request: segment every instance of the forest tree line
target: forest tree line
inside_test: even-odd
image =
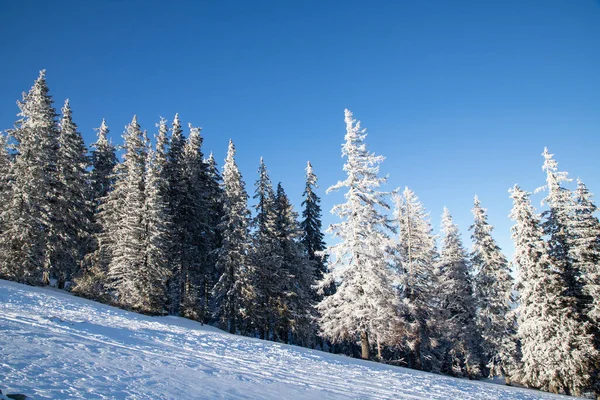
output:
[[[573,191],[568,186],[569,178],[546,149],[543,154],[546,175],[544,211],[539,215],[530,202],[530,193],[515,185],[511,190],[515,256],[510,264],[493,237],[486,210],[475,196],[470,231],[473,247],[468,252],[448,209],[443,210],[441,236],[435,235],[427,212],[413,190],[382,192],[378,165],[385,159],[368,151],[365,141],[367,133],[346,109],[346,137],[342,148],[346,177],[327,190],[344,190],[346,202],[332,208],[341,221],[326,229],[333,239],[330,247],[325,245],[317,178],[308,162],[301,216],[296,212],[281,184],[274,186],[262,158],[253,192],[253,212],[249,207],[248,189],[235,161],[236,149],[231,140],[222,169],[211,154],[205,158],[200,128],[189,125],[186,134],[177,114],[171,123],[161,118],[153,141],[135,118],[126,126],[121,147],[111,143],[107,124],[103,120],[89,152],[75,123],[68,100],[57,115],[43,72],[18,104],[20,120],[0,138],[0,278],[36,285],[56,284],[79,295],[135,311],[155,315],[177,315],[217,325],[229,332],[343,353],[422,370],[472,378],[504,376],[507,381],[552,392],[579,395],[598,393],[600,362],[600,227],[591,193],[579,179]],[[510,265],[518,277],[514,283]]]

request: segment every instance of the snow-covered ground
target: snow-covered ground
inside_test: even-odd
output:
[[[0,280],[0,389],[5,393],[22,393],[35,399],[90,398],[212,399],[217,398],[242,399],[456,399],[549,399],[562,397],[535,391],[452,378],[333,355],[327,353],[237,336],[181,318],[173,317],[148,317],[78,298],[56,289],[31,287]]]

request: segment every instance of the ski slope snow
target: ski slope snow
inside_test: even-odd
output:
[[[530,390],[452,378],[345,357],[307,349],[228,334],[215,328],[177,317],[149,317],[79,298],[55,289],[32,287],[0,280],[0,388],[3,393],[22,393],[34,399],[92,398],[103,399],[135,398],[168,399],[457,399],[550,399],[563,397]]]

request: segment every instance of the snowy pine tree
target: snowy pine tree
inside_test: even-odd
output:
[[[444,371],[458,376],[481,377],[481,361],[480,334],[475,322],[476,312],[467,257],[460,236],[457,225],[454,224],[448,209],[444,207],[442,218],[442,229],[443,233],[439,264],[439,283],[440,307],[445,320],[444,328],[447,350],[447,357],[444,367]]]
[[[165,184],[162,180],[162,166],[158,154],[162,150],[160,139],[157,143],[158,152],[149,151],[147,156],[145,186],[145,198],[143,214],[145,247],[144,248],[144,260],[136,274],[135,282],[136,290],[140,295],[134,308],[143,312],[151,314],[164,314],[167,310],[167,283],[170,272],[169,256],[171,227],[166,196],[164,189]]]
[[[201,149],[203,140],[200,134],[201,128],[193,127],[189,124],[190,133],[184,147],[183,156],[184,167],[183,182],[183,195],[179,211],[184,215],[183,234],[183,265],[181,281],[181,315],[193,319],[202,321],[206,318],[204,314],[205,308],[202,304],[201,294],[209,277],[208,258],[211,251],[211,240],[213,227],[209,226],[210,204],[210,199],[207,198],[209,177],[208,167],[204,160],[203,154]]]
[[[380,210],[390,208],[385,200],[386,193],[378,191],[379,186],[385,182],[385,178],[378,177],[379,165],[385,157],[376,156],[368,151],[365,142],[366,132],[354,118],[349,110],[345,110],[346,133],[342,153],[346,160],[344,168],[348,176],[345,180],[341,181],[329,188],[327,192],[347,188],[346,202],[335,206],[331,211],[342,219],[340,223],[332,224],[327,231],[340,241],[328,248],[328,253],[332,256],[331,269],[320,283],[321,288],[328,287],[333,282],[340,282],[335,293],[324,298],[317,307],[321,314],[320,321],[322,334],[334,342],[345,340],[360,340],[362,349],[362,358],[366,359],[370,357],[371,342],[386,343],[391,326],[395,324],[397,308],[397,297],[392,285],[393,278],[388,264],[385,246],[390,241],[386,230],[390,227],[390,223]]]
[[[276,226],[276,234],[282,254],[282,265],[280,269],[280,277],[282,285],[282,295],[279,307],[279,319],[278,338],[287,344],[291,338],[292,343],[300,344],[306,346],[312,343],[314,335],[314,315],[312,302],[313,298],[312,286],[315,282],[313,264],[309,258],[308,253],[301,240],[302,236],[302,231],[298,222],[298,217],[282,186],[278,184],[275,200]]]
[[[204,161],[207,165],[208,179],[205,197],[209,205],[207,218],[208,234],[207,240],[209,251],[208,251],[204,283],[202,288],[203,312],[205,323],[214,313],[214,299],[212,296],[212,289],[221,277],[223,271],[217,267],[217,261],[220,247],[221,248],[223,239],[221,222],[224,217],[224,202],[223,181],[213,154],[211,151],[208,159]]]
[[[598,219],[595,215],[597,208],[593,201],[593,196],[582,181],[578,180],[575,195],[575,205],[571,247],[576,265],[576,269],[581,272],[581,277],[583,281],[585,298],[585,312],[590,321],[595,325],[597,330],[600,329],[600,223]]]
[[[302,205],[304,208],[302,212],[302,220],[300,224],[302,231],[302,241],[308,253],[309,258],[314,266],[315,280],[320,281],[327,272],[325,251],[326,247],[322,230],[322,225],[321,218],[322,214],[319,197],[315,191],[318,187],[317,182],[317,178],[314,173],[312,165],[308,161],[306,169],[306,182],[303,194],[304,199]],[[331,290],[325,290],[326,294],[330,294]]]
[[[145,261],[146,232],[144,223],[145,197],[145,177],[147,154],[147,140],[134,115],[133,121],[127,126],[123,136],[125,150],[122,173],[118,175],[114,190],[111,195],[114,199],[114,203],[107,206],[116,208],[110,210],[112,221],[106,221],[106,227],[111,238],[111,253],[108,268],[108,279],[119,304],[128,308],[138,308],[142,300],[142,294],[136,284],[136,279]]]
[[[6,136],[0,133],[0,236],[4,228],[4,224],[9,221],[4,222],[1,218],[6,212],[9,206],[11,198],[10,175],[10,171],[11,167],[7,144]],[[2,276],[2,268],[0,264],[0,276]]]
[[[186,262],[184,257],[186,250],[186,234],[185,226],[188,216],[183,210],[186,193],[185,166],[184,153],[185,139],[178,115],[176,114],[172,125],[170,143],[167,155],[167,163],[165,173],[168,184],[168,193],[169,213],[173,216],[174,237],[171,252],[172,266],[171,277],[168,285],[169,311],[172,314],[179,314],[181,309],[182,289],[184,284],[183,277],[183,273],[186,266]]]
[[[590,383],[590,362],[597,354],[592,342],[592,335],[587,333],[587,326],[579,321],[576,299],[568,294],[568,288],[561,271],[552,266],[546,245],[542,239],[543,233],[539,220],[529,200],[529,194],[516,185],[511,191],[513,206],[510,216],[515,222],[511,232],[515,247],[515,256],[513,262],[518,271],[517,289],[519,293],[518,312],[518,337],[521,343],[522,363],[518,371],[513,374],[515,380],[524,385],[552,392],[578,395]]]
[[[248,310],[254,297],[251,280],[253,273],[248,261],[250,212],[247,207],[248,197],[242,177],[235,161],[235,148],[233,143],[230,139],[227,156],[223,169],[224,213],[220,228],[222,236],[222,245],[218,252],[217,267],[222,273],[213,290],[216,304],[215,317],[219,318],[223,327],[232,333],[236,333],[240,324],[247,316]]]
[[[99,211],[98,207],[101,200],[106,197],[114,182],[112,178],[113,171],[118,161],[116,155],[116,147],[109,141],[108,137],[109,129],[104,119],[103,119],[100,127],[96,129],[98,138],[92,146],[91,156],[92,168],[90,175],[91,189],[91,200],[94,208],[95,214]]]
[[[474,216],[474,224],[470,227],[473,246],[471,254],[471,263],[474,273],[474,291],[477,308],[477,324],[482,336],[482,353],[490,376],[506,376],[509,380],[511,369],[517,364],[516,325],[515,314],[510,310],[514,300],[512,293],[513,282],[508,263],[491,234],[493,227],[488,223],[486,209],[482,208],[479,199],[476,195],[472,212]]]
[[[546,185],[535,191],[547,190],[547,195],[543,201],[549,208],[541,214],[543,218],[542,226],[545,236],[547,236],[548,254],[551,265],[559,271],[567,287],[567,296],[576,298],[578,313],[582,317],[584,305],[583,284],[578,268],[574,262],[570,244],[573,236],[572,227],[574,215],[574,204],[571,191],[563,186],[563,182],[569,182],[568,173],[558,170],[558,163],[553,158],[546,147],[543,153],[544,160],[543,169],[546,173]]]
[[[60,213],[58,219],[60,223],[60,230],[54,239],[58,242],[53,245],[54,252],[51,256],[53,268],[53,273],[58,279],[58,287],[63,288],[65,281],[70,281],[75,274],[79,272],[81,262],[90,245],[89,236],[92,231],[92,210],[88,185],[89,177],[87,170],[89,163],[86,147],[82,137],[73,121],[71,108],[68,100],[65,101],[59,126],[59,136],[58,169],[61,191],[60,197],[57,201],[60,208]]]
[[[401,283],[401,322],[402,330],[401,345],[408,349],[408,367],[413,368],[439,372],[441,368],[441,358],[439,344],[440,335],[439,328],[439,314],[436,309],[434,288],[437,286],[435,269],[436,253],[435,237],[432,232],[432,228],[428,218],[428,214],[413,191],[406,187],[401,196],[396,196],[396,204],[399,233],[398,252]]]
[[[5,278],[33,284],[48,283],[51,266],[49,252],[59,231],[57,220],[59,213],[58,203],[59,181],[57,161],[59,146],[55,111],[45,78],[45,73],[43,69],[30,91],[23,95],[22,101],[18,102],[20,120],[16,122],[14,129],[9,131],[10,141],[14,143],[14,160],[11,164],[11,194],[10,205],[4,210],[0,220],[7,222],[0,235],[0,274]]]
[[[253,220],[254,232],[252,236],[252,245],[251,260],[254,270],[253,284],[257,298],[255,306],[252,312],[252,318],[261,338],[266,339],[275,339],[275,330],[280,321],[279,305],[281,304],[281,296],[285,278],[282,269],[282,250],[277,237],[276,228],[275,193],[264,162],[261,156],[259,170],[259,177],[255,184],[255,193],[253,197],[257,202],[255,206],[256,214]]]

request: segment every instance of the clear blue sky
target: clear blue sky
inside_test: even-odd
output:
[[[47,79],[58,110],[67,96],[71,101],[75,119],[88,144],[95,139],[93,128],[105,117],[118,144],[124,126],[136,113],[142,126],[152,132],[161,115],[169,119],[178,111],[183,121],[204,127],[205,153],[212,151],[222,165],[229,137],[237,144],[239,165],[251,192],[260,156],[264,157],[274,183],[281,181],[299,210],[306,161],[310,159],[321,182],[325,224],[334,221],[328,212],[342,194],[325,196],[325,188],[343,177],[340,149],[344,134],[343,109],[350,108],[369,131],[370,149],[387,157],[382,170],[390,176],[388,188],[410,186],[430,211],[437,231],[443,206],[448,206],[467,241],[473,195],[477,193],[488,212],[500,245],[511,255],[508,188],[517,182],[530,191],[544,183],[541,152],[547,145],[563,169],[584,180],[600,197],[600,2],[592,0],[466,1],[160,1],[4,1],[0,2],[0,129],[11,128],[17,116],[16,100],[30,88],[40,69],[47,68]]]

